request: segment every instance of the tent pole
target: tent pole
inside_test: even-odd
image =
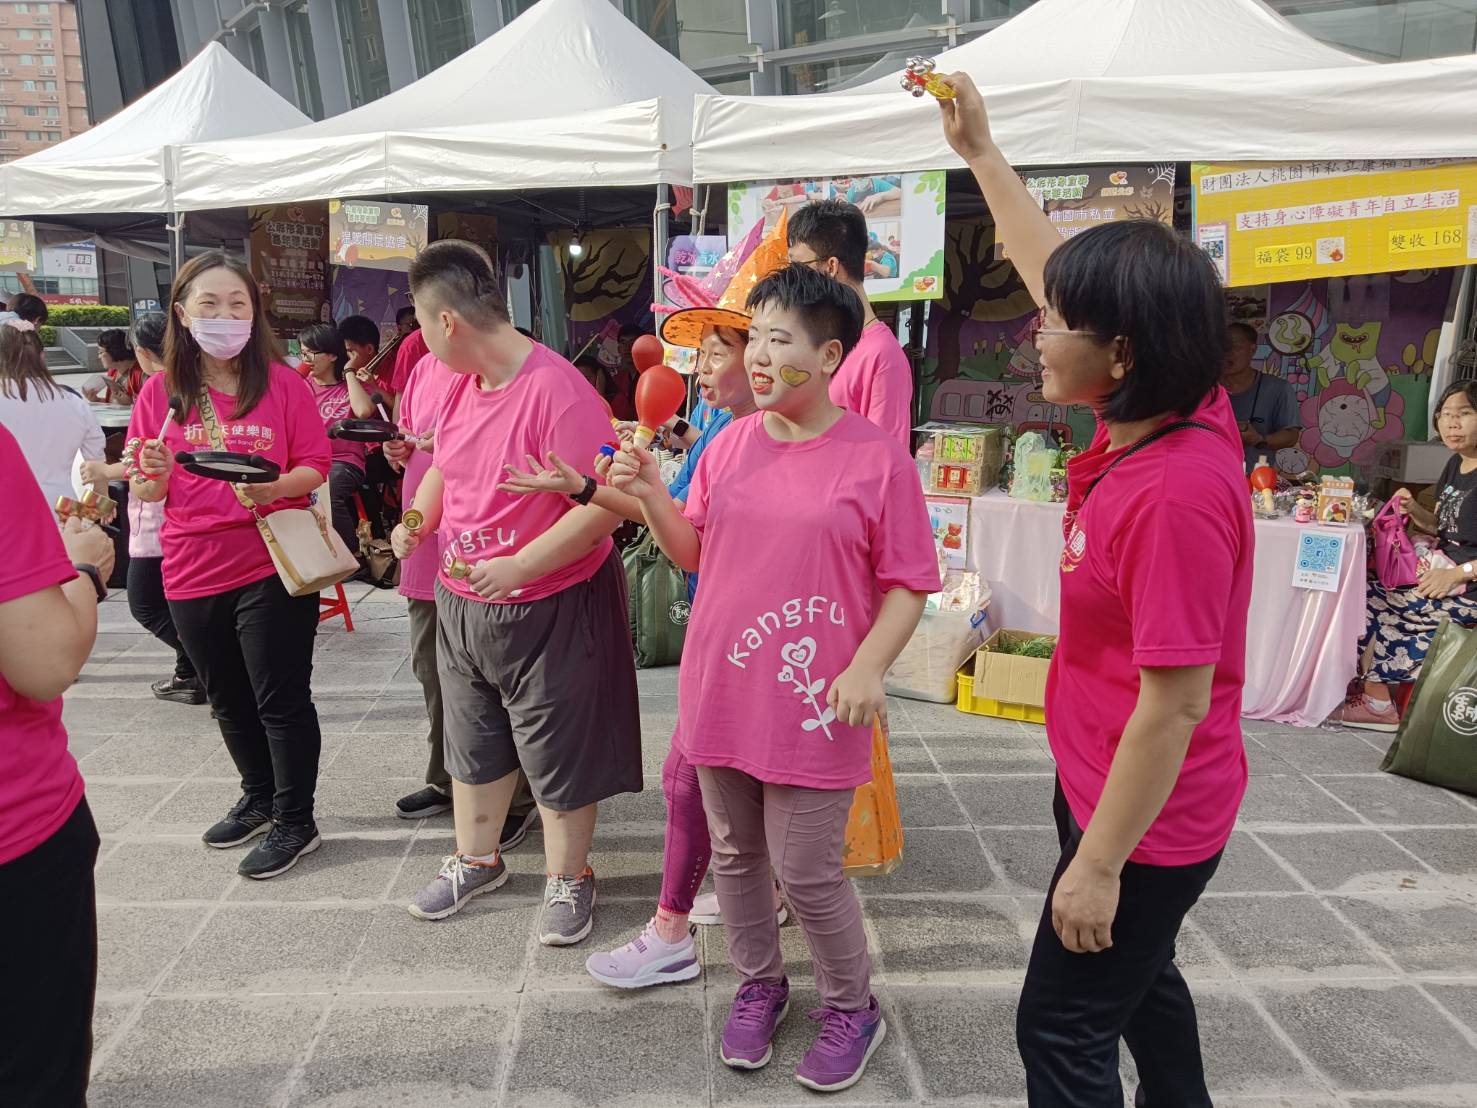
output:
[[[168,226],[170,249],[171,281],[185,261],[184,253],[184,230],[185,212],[172,212]]]
[[[662,303],[662,280],[659,267],[665,264],[669,237],[669,217],[671,208],[670,191],[665,183],[657,184],[653,228],[653,254],[652,259],[653,303]]]

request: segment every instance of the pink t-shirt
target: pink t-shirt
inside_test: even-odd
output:
[[[227,481],[193,475],[177,465],[170,479],[161,536],[163,583],[167,599],[189,599],[217,595],[269,577],[276,572],[259,530]],[[329,441],[312,394],[295,371],[284,365],[272,364],[267,392],[251,413],[235,418],[235,398],[211,389],[211,401],[228,451],[260,454],[278,463],[284,474],[303,464],[315,469],[326,478],[330,467]],[[168,407],[163,373],[148,379],[133,410],[128,436],[156,437]],[[165,441],[174,452],[214,450],[193,400],[183,422],[172,423]],[[306,507],[307,496],[281,500],[258,509],[264,516],[278,509]]]
[[[902,348],[886,323],[876,320],[864,328],[860,340],[838,369],[830,384],[829,395],[834,403],[860,415],[885,431],[907,451],[911,451],[913,380],[911,366]]]
[[[24,855],[50,838],[71,815],[84,792],[83,780],[67,747],[61,697],[44,703],[21,696],[0,675],[0,865]],[[8,476],[0,484],[0,513],[7,523],[7,550],[0,571],[0,603],[12,601],[68,581],[77,576],[66,553],[53,515],[12,433],[0,426],[0,471]]]
[[[452,383],[437,431],[434,462],[445,478],[441,532],[441,583],[459,597],[483,601],[464,581],[450,578],[446,573],[455,558],[474,563],[515,554],[575,506],[567,497],[550,495],[517,496],[497,490],[509,463],[526,469],[528,453],[543,458],[551,451],[581,469],[591,466],[600,446],[610,437],[610,418],[597,395],[573,364],[538,343],[511,382],[496,390],[482,390],[478,376],[466,375]],[[608,556],[613,545],[607,537],[586,556],[545,577],[532,581],[505,602],[526,603],[547,597],[592,577]]]
[[[402,394],[415,367],[429,352],[421,329],[417,328],[403,340],[396,354],[390,384],[392,391],[397,394]]]
[[[701,536],[700,600],[695,604],[680,669],[677,741],[694,764],[737,768],[765,782],[823,789],[852,788],[870,780],[871,728],[841,725],[825,703],[831,684],[848,666],[873,623],[882,594],[898,587],[928,594],[940,588],[935,548],[915,464],[893,439],[861,417],[847,412],[827,433],[802,443],[775,440],[758,413],[735,421],[707,447],[699,460],[684,511]]]
[[[1193,428],[1177,431],[1121,462],[1100,483],[1068,529],[1061,561],[1060,641],[1051,665],[1046,704],[1047,729],[1065,796],[1079,825],[1087,827],[1103,790],[1123,729],[1138,702],[1140,668],[1215,666],[1210,712],[1193,736],[1174,791],[1130,859],[1150,865],[1190,865],[1214,856],[1228,841],[1249,776],[1239,721],[1245,665],[1247,615],[1252,585],[1254,533],[1239,432],[1225,391],[1218,387],[1192,418],[1215,427],[1215,433]],[[1101,425],[1090,449],[1069,462],[1069,522],[1085,491],[1116,454],[1107,450],[1107,431]]]
[[[333,422],[353,416],[352,405],[347,384],[341,381],[328,385],[322,385],[309,375],[304,378],[313,396],[326,431]],[[364,471],[366,463],[366,445],[362,442],[330,437],[331,461],[346,461]]]
[[[450,389],[459,379],[451,370],[427,353],[416,364],[413,370],[401,384],[400,427],[408,433],[424,435],[435,430]],[[399,592],[408,598],[434,601],[434,587],[439,568],[440,541],[434,536],[427,536],[411,558],[401,563]],[[414,448],[406,462],[403,481],[402,504],[411,505],[421,480],[434,463],[433,455]]]

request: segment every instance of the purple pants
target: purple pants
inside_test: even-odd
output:
[[[667,811],[662,888],[658,907],[671,913],[685,915],[691,911],[695,897],[708,868],[712,854],[711,839],[696,767],[691,764],[680,750],[674,745],[663,765],[662,774],[663,790]]]

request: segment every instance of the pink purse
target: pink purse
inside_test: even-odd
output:
[[[1374,518],[1371,527],[1376,575],[1385,589],[1403,589],[1416,584],[1419,577],[1415,547],[1406,532],[1404,517],[1397,500],[1392,497]]]

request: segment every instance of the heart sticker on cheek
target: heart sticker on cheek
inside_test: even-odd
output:
[[[791,366],[786,365],[779,368],[779,375],[786,384],[792,387],[798,387],[804,384],[811,378],[812,374],[808,371],[801,370]]]

